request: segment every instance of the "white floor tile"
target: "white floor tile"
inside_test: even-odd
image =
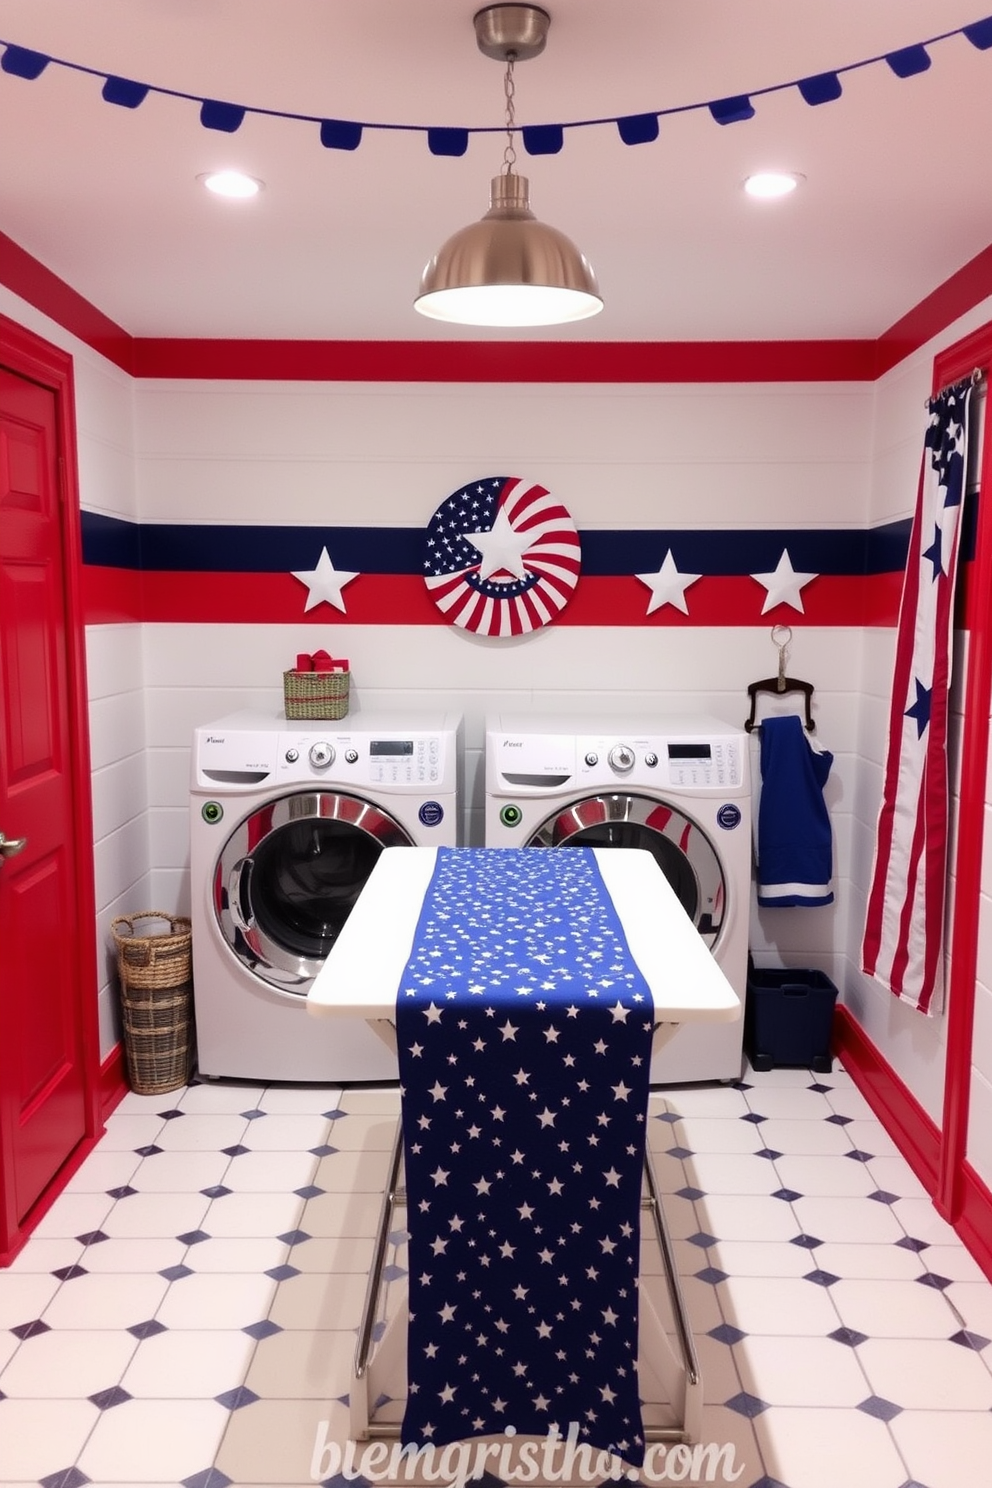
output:
[[[241,1139],[244,1145],[255,1151],[297,1153],[325,1144],[333,1144],[332,1128],[336,1123],[317,1113],[275,1113],[250,1122],[248,1132]]]
[[[847,1129],[824,1121],[773,1118],[766,1121],[757,1129],[761,1139],[760,1146],[794,1155],[845,1154],[851,1150],[853,1144],[847,1135]]]
[[[815,1262],[819,1268],[847,1279],[868,1279],[872,1278],[911,1281],[925,1273],[922,1258],[914,1251],[887,1243],[859,1243],[842,1241],[825,1243],[814,1250]]]
[[[844,1086],[835,1087],[825,1093],[825,1099],[834,1113],[853,1119],[871,1121],[876,1120],[871,1108],[864,1096],[856,1088]]]
[[[52,1331],[26,1339],[21,1345],[15,1357],[0,1376],[0,1391],[12,1398],[49,1398],[80,1399],[117,1385],[137,1346],[137,1341],[123,1329],[88,1330],[80,1329]]]
[[[802,1277],[819,1263],[819,1251],[816,1261],[811,1261],[809,1250],[784,1242],[721,1240],[708,1251],[711,1264],[732,1276],[747,1277]]]
[[[944,1339],[895,1338],[872,1338],[859,1346],[857,1352],[872,1386],[872,1393],[909,1409],[930,1409],[992,1411],[992,1375],[979,1354],[970,1349]]]
[[[964,1320],[965,1327],[992,1339],[992,1285],[985,1281],[963,1280],[954,1282],[946,1290],[946,1296]],[[941,1270],[937,1263],[939,1255],[931,1260],[932,1251],[925,1251],[922,1256],[930,1270],[940,1274]]]
[[[721,1153],[701,1152],[686,1160],[686,1176],[689,1183],[703,1190],[708,1194],[768,1195],[783,1186],[775,1163],[746,1153],[731,1156]]]
[[[138,1192],[116,1202],[99,1226],[110,1237],[152,1238],[167,1239],[198,1228],[207,1212],[211,1201],[198,1193],[177,1194],[142,1193]]]
[[[328,1238],[337,1236],[366,1237],[375,1236],[381,1199],[375,1193],[344,1194],[328,1193],[320,1197],[307,1201],[304,1212],[304,1227],[311,1236]]]
[[[102,1193],[63,1193],[54,1202],[34,1231],[32,1238],[68,1238],[91,1232],[101,1228],[106,1217],[114,1206],[114,1200]]]
[[[868,1165],[837,1154],[821,1154],[797,1157],[783,1156],[775,1161],[774,1166],[782,1186],[792,1189],[804,1196],[866,1196],[878,1190],[879,1184]]]
[[[771,1201],[759,1195],[711,1194],[697,1202],[697,1211],[706,1229],[722,1240],[765,1241],[788,1241],[801,1232],[791,1205],[782,1201]]]
[[[145,1339],[138,1344],[120,1383],[133,1397],[157,1399],[182,1398],[209,1398],[237,1388],[245,1382],[256,1346],[255,1340],[239,1330],[212,1329],[208,1331],[192,1329],[166,1332]]]
[[[819,1092],[808,1089],[789,1087],[770,1088],[760,1087],[745,1092],[749,1110],[769,1118],[785,1120],[817,1120],[824,1121],[834,1113],[825,1096]]]
[[[231,1159],[221,1152],[197,1151],[164,1151],[142,1159],[130,1181],[131,1186],[143,1193],[188,1193],[219,1184],[224,1181]]]
[[[168,1280],[158,1275],[120,1274],[89,1274],[64,1282],[42,1315],[45,1322],[54,1329],[125,1329],[154,1316],[169,1288]]]
[[[228,1411],[213,1401],[190,1399],[162,1401],[134,1399],[103,1412],[80,1456],[79,1467],[87,1476],[115,1484],[137,1485],[168,1480],[180,1481],[212,1465],[229,1419]]]
[[[804,1232],[825,1241],[843,1241],[893,1244],[904,1237],[904,1232],[892,1211],[892,1206],[866,1198],[834,1195],[829,1197],[817,1196],[805,1197],[794,1201],[794,1208]]]
[[[315,1182],[319,1159],[308,1151],[253,1151],[231,1158],[222,1180],[224,1185],[236,1192],[280,1192],[310,1185]]]
[[[825,1336],[838,1326],[838,1318],[827,1289],[802,1279],[785,1278],[775,1279],[748,1277],[733,1277],[719,1284],[716,1288],[726,1320],[749,1334],[792,1336]]]
[[[399,1116],[400,1108],[400,1097],[398,1085],[384,1085],[375,1087],[344,1087],[338,1102],[338,1108],[348,1112]]]
[[[172,1285],[156,1313],[156,1320],[173,1329],[218,1329],[235,1330],[257,1323],[267,1317],[277,1291],[277,1283],[263,1274],[210,1274],[188,1275]]]
[[[939,1290],[915,1282],[874,1278],[870,1279],[842,1279],[829,1288],[831,1297],[845,1326],[874,1338],[929,1338],[948,1339],[960,1326]]]
[[[213,1237],[231,1238],[238,1237],[271,1238],[295,1230],[299,1225],[305,1201],[291,1192],[243,1193],[232,1192],[222,1198],[213,1200],[204,1214],[202,1228]]]
[[[328,1144],[342,1151],[364,1150],[369,1151],[392,1151],[396,1133],[396,1122],[394,1117],[365,1114],[354,1114],[329,1123]]]
[[[768,1405],[789,1406],[840,1406],[854,1408],[870,1394],[865,1375],[854,1350],[830,1338],[803,1338],[775,1336],[748,1337],[733,1348],[744,1389]]]
[[[360,1321],[365,1289],[356,1286],[352,1278],[345,1276],[331,1276],[309,1273],[288,1279],[280,1284],[271,1306],[270,1319],[284,1328],[323,1331],[335,1331],[356,1328]]]
[[[982,1269],[963,1244],[953,1245],[931,1245],[920,1257],[928,1270],[956,1281],[974,1282],[979,1284],[979,1293],[986,1294],[990,1291],[990,1284]]]
[[[914,1478],[932,1488],[960,1488],[982,1482],[992,1458],[992,1414],[980,1412],[915,1410],[905,1412],[892,1421],[891,1430],[896,1443],[912,1466]]]
[[[662,1111],[687,1116],[703,1116],[732,1119],[741,1118],[747,1115],[749,1109],[744,1093],[731,1087],[721,1086],[699,1086],[695,1087],[675,1087],[652,1093],[649,1104],[650,1116],[658,1116]]]
[[[900,1199],[891,1206],[893,1213],[909,1236],[935,1244],[957,1244],[957,1236],[952,1227],[940,1217],[929,1198],[917,1198],[909,1197]]]
[[[187,1249],[184,1260],[197,1273],[217,1272],[260,1273],[285,1264],[291,1253],[289,1245],[274,1238],[260,1237],[209,1238]],[[308,1248],[304,1245],[293,1252],[294,1264],[299,1265],[299,1251]]]
[[[54,1297],[60,1285],[59,1280],[51,1275],[14,1273],[0,1271],[0,1328],[9,1329],[39,1317]]]
[[[50,1272],[78,1263],[83,1255],[85,1249],[84,1244],[73,1237],[41,1237],[35,1232],[27,1243],[9,1265],[6,1274],[16,1274]]]
[[[342,1091],[340,1086],[301,1087],[297,1086],[269,1086],[258,1101],[259,1108],[271,1113],[303,1114],[310,1113],[318,1114],[338,1108]]]
[[[908,1476],[885,1423],[860,1411],[832,1408],[775,1407],[756,1418],[755,1429],[771,1477],[793,1488],[878,1488],[902,1488]]]
[[[215,1152],[237,1144],[251,1145],[251,1139],[247,1134],[253,1123],[238,1114],[193,1112],[163,1123],[162,1128],[155,1139],[155,1144],[165,1151],[202,1151]]]
[[[351,1329],[334,1331],[310,1328],[288,1330],[260,1340],[243,1382],[263,1399],[314,1399],[333,1400],[347,1394],[351,1388],[356,1336]]]
[[[881,1124],[874,1120],[854,1120],[843,1128],[852,1146],[860,1150],[871,1152],[874,1156],[885,1157],[895,1157],[900,1155],[897,1146]]]
[[[702,1116],[688,1116],[673,1125],[670,1146],[684,1147],[693,1153],[755,1153],[766,1145],[761,1133],[763,1129],[740,1119]]]
[[[148,1273],[159,1272],[182,1262],[188,1248],[185,1243],[174,1238],[150,1237],[108,1239],[88,1246],[80,1257],[80,1263],[90,1273]]]
[[[321,1159],[313,1179],[314,1183],[330,1193],[382,1193],[388,1174],[391,1156],[388,1151],[362,1151],[340,1151]]]
[[[24,1400],[0,1400],[0,1484],[22,1481],[37,1484],[39,1479],[70,1467],[76,1460],[99,1415],[98,1408],[87,1400],[63,1399],[55,1401],[40,1399]]]
[[[131,1150],[109,1150],[98,1146],[84,1161],[66,1186],[65,1193],[104,1193],[110,1189],[128,1184],[142,1162],[142,1158]]]
[[[259,1084],[217,1083],[204,1082],[186,1089],[175,1103],[175,1107],[187,1113],[236,1115],[245,1110],[259,1108],[266,1088]]]
[[[126,1109],[123,1102],[107,1121],[106,1130],[99,1142],[96,1151],[132,1150],[155,1143],[163,1129],[168,1123],[160,1115],[149,1112],[138,1112]]]

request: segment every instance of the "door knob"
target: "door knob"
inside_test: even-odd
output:
[[[4,833],[0,830],[0,857],[4,858],[11,857],[23,850],[27,843],[27,838],[7,839]]]

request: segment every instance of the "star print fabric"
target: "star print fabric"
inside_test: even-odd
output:
[[[634,961],[592,849],[440,849],[396,1005],[409,1235],[408,1401],[402,1429],[403,1442],[438,1444],[507,1431],[541,1436],[577,1421],[580,1439],[638,1465],[644,1450],[637,1377],[639,1227],[653,1012],[651,993]]]

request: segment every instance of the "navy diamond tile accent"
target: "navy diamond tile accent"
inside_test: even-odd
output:
[[[265,1273],[267,1276],[280,1282],[301,1274],[300,1269],[288,1264],[283,1264],[269,1269]]]
[[[239,1113],[245,1120],[253,1121],[264,1117],[267,1113],[259,1108],[254,1108],[249,1110]]]
[[[374,1325],[372,1332],[372,1340],[377,1343],[381,1341],[386,1331],[386,1320],[381,1320]]]
[[[708,1331],[708,1336],[729,1346],[737,1343],[747,1335],[744,1331],[728,1323],[723,1323]]]
[[[209,1467],[181,1481],[183,1488],[230,1488],[233,1483],[232,1479],[215,1467]]]
[[[866,1196],[870,1199],[883,1204],[890,1205],[898,1201],[899,1196],[884,1190],[877,1190]]]
[[[725,1402],[727,1407],[744,1416],[753,1419],[769,1408],[767,1404],[744,1390]]]
[[[318,1186],[311,1184],[294,1190],[296,1195],[305,1199],[313,1198],[323,1194],[327,1191]]]
[[[126,1331],[136,1338],[141,1340],[153,1337],[167,1330],[166,1326],[156,1319],[152,1318],[128,1327]]]
[[[40,1319],[35,1319],[15,1326],[10,1329],[12,1333],[23,1341],[31,1337],[38,1336],[50,1331],[50,1326]]]
[[[409,1273],[403,1268],[395,1264],[391,1264],[383,1268],[382,1275],[387,1281],[393,1281],[401,1279]]]
[[[222,1149],[223,1154],[232,1157],[248,1153],[251,1149],[241,1144],[236,1144]]]
[[[339,1149],[326,1143],[307,1150],[313,1155],[320,1157],[328,1156],[335,1154]]]
[[[675,1196],[692,1201],[705,1197],[705,1191],[699,1189],[694,1187],[687,1186],[673,1192]]]
[[[256,1323],[242,1328],[241,1330],[258,1341],[284,1330],[281,1326],[268,1319],[263,1319]]]
[[[93,1231],[78,1235],[74,1237],[78,1242],[84,1245],[88,1245],[100,1243],[110,1238],[106,1233],[98,1229]]]
[[[131,1196],[139,1191],[129,1185],[125,1185],[106,1191],[107,1195],[117,1200]]]
[[[231,1194],[234,1190],[222,1184],[219,1184],[200,1190],[202,1195],[212,1199],[217,1199]]]
[[[825,1119],[827,1123],[841,1126],[849,1124],[855,1119],[838,1114],[833,1114]]]
[[[157,1113],[161,1119],[169,1121],[183,1117],[187,1113],[177,1108],[173,1108],[168,1110]]]
[[[784,1201],[791,1202],[804,1196],[797,1191],[787,1188],[783,1188],[773,1192],[770,1196]]]
[[[951,1279],[935,1273],[928,1272],[914,1279],[920,1284],[941,1291],[952,1284]]]
[[[917,1253],[921,1252],[929,1247],[930,1243],[925,1241],[908,1236],[905,1236],[893,1243],[897,1246]]]
[[[123,1403],[133,1398],[128,1391],[119,1386],[112,1386],[86,1398],[101,1410],[105,1410]]]
[[[843,1155],[854,1161],[865,1163],[873,1159],[876,1155],[856,1148]]]
[[[872,1395],[857,1405],[857,1409],[886,1423],[902,1412],[902,1407],[882,1397]]]
[[[668,1155],[681,1159],[685,1159],[694,1155],[694,1151],[680,1146],[676,1146],[667,1150]]]
[[[64,1281],[76,1278],[80,1276],[89,1274],[86,1268],[78,1264],[73,1264],[56,1270],[50,1273],[60,1280]]]
[[[195,1245],[211,1238],[209,1234],[201,1229],[197,1229],[179,1234],[176,1238],[183,1243],[189,1246]]]
[[[907,1480],[904,1484],[900,1485],[900,1488],[928,1488],[928,1485],[921,1483],[917,1480]]]
[[[347,1488],[348,1482],[354,1482],[360,1488],[371,1488],[371,1483],[360,1474],[346,1476],[339,1474],[321,1481],[317,1488]],[[483,1479],[474,1479],[472,1483],[481,1482]]]
[[[246,1386],[242,1385],[225,1392],[215,1398],[217,1402],[232,1412],[257,1401],[260,1397],[252,1390]]]
[[[835,1274],[821,1269],[817,1269],[813,1271],[805,1274],[804,1278],[812,1283],[825,1287],[829,1287],[842,1279]]]
[[[143,1157],[149,1157],[161,1153],[164,1149],[155,1144],[150,1144],[134,1149],[135,1153]]]
[[[810,1090],[819,1093],[829,1093],[835,1087],[818,1082],[816,1082],[807,1087]]]
[[[755,1124],[760,1124],[769,1119],[765,1116],[757,1113],[750,1112],[739,1119]]]
[[[296,1229],[278,1235],[276,1238],[287,1245],[292,1246],[306,1241],[312,1238],[310,1234],[300,1229]]]
[[[654,1119],[671,1124],[675,1123],[682,1119],[680,1113],[676,1112],[664,1112],[656,1115]]]
[[[325,1119],[332,1121],[344,1118],[349,1113],[339,1108],[332,1109],[321,1113]]]
[[[751,1084],[743,1080],[730,1082],[730,1088],[738,1090],[745,1091],[754,1088]]]
[[[989,1345],[992,1341],[982,1335],[965,1329],[958,1332],[951,1336],[949,1340],[958,1344],[976,1351],[980,1351]]]
[[[163,1269],[158,1273],[165,1279],[172,1281],[177,1281],[194,1273],[192,1268],[182,1264],[176,1265]]]
[[[827,1335],[831,1339],[847,1346],[854,1347],[866,1341],[868,1336],[854,1329],[842,1326]]]
[[[799,1247],[812,1250],[825,1243],[817,1237],[801,1233],[790,1240],[790,1243]]]
[[[717,1268],[713,1267],[706,1267],[695,1273],[694,1273],[697,1278],[715,1285],[727,1278],[728,1274]]]
[[[82,1488],[93,1481],[76,1466],[72,1466],[48,1475],[38,1481],[42,1488]]]
[[[686,1238],[688,1242],[703,1248],[709,1247],[711,1245],[717,1243],[717,1237],[707,1232],[700,1231]]]
[[[783,1156],[782,1152],[775,1149],[767,1148],[758,1150],[756,1155],[767,1160],[774,1161]]]
[[[756,1480],[749,1488],[788,1488],[779,1479],[764,1474],[760,1479]]]
[[[409,1238],[409,1232],[404,1229],[398,1229],[389,1233],[388,1238],[389,1243],[397,1246],[406,1242]]]

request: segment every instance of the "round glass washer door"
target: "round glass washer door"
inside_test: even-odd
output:
[[[239,960],[260,978],[286,992],[305,996],[384,847],[414,845],[406,830],[383,810],[360,798],[334,791],[310,791],[283,796],[255,810],[234,829],[217,860],[213,884],[214,911],[223,937]]]
[[[536,829],[526,845],[538,847],[594,847],[641,848],[650,851],[710,950],[717,944],[727,913],[726,881],[720,860],[710,839],[694,820],[668,803],[635,794],[611,794],[583,798],[553,813]]]

